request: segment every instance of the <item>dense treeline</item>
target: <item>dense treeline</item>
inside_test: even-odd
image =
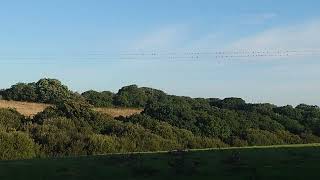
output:
[[[141,119],[150,118],[150,124],[148,125],[136,122],[131,122],[126,119],[118,120],[103,114],[92,111],[91,108],[82,102],[74,101],[66,101],[54,107],[50,107],[37,115],[32,119],[27,119],[14,110],[0,109],[0,159],[14,159],[40,157],[75,156],[80,155],[90,155],[121,152],[148,151],[153,151],[193,148],[223,147],[228,146],[217,138],[204,138],[195,135],[190,131],[174,127],[166,123],[161,123],[149,117],[131,117]]]
[[[37,82],[31,83],[18,83],[10,88],[4,90],[0,90],[0,95],[3,99],[20,101],[35,102],[48,103],[55,104],[68,99],[75,97],[79,98],[80,95],[69,90],[66,86],[62,85],[60,81],[53,79],[42,79]],[[150,101],[158,100],[167,95],[159,90],[144,87],[140,88],[135,85],[131,85],[121,88],[116,94],[109,91],[98,92],[93,90],[90,90],[83,93],[81,95],[87,102],[96,107],[125,107],[144,108],[146,104]]]
[[[50,103],[54,104],[77,95],[77,94],[70,91],[66,86],[62,85],[60,81],[53,79],[42,79],[35,83],[18,83],[14,85],[10,88],[5,90],[0,90],[0,94],[3,99],[10,100],[22,101],[33,102]]]
[[[250,104],[239,98],[228,98],[224,99],[210,98],[193,98],[168,95],[162,91],[149,88],[140,88],[135,85],[123,87],[117,94],[108,91],[98,92],[90,90],[80,95],[71,91],[57,80],[43,79],[35,83],[20,83],[0,92],[3,99],[51,103],[55,105],[38,114],[33,119],[25,118],[14,110],[0,109],[0,159],[7,159],[85,155],[101,154],[115,152],[154,151],[164,150],[240,146],[263,145],[312,143],[320,142],[320,107],[301,104],[296,107],[288,106],[278,107],[271,104]],[[141,114],[128,117],[113,118],[91,110],[93,106],[100,107],[137,107],[145,109]]]

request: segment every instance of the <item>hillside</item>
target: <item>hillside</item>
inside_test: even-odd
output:
[[[26,102],[12,101],[0,100],[0,108],[8,108],[15,109],[20,113],[25,116],[30,117],[32,117],[38,113],[43,111],[46,108],[50,106],[51,105],[40,103],[34,103]]]
[[[41,159],[18,161],[4,161],[0,162],[0,178],[5,180],[44,179],[48,180],[93,179],[157,179],[161,180],[165,179],[169,180],[182,179],[213,180],[212,179],[226,180],[237,179],[241,180],[256,179],[262,180],[279,179],[283,180],[318,179],[319,175],[318,171],[320,158],[320,149],[319,145],[309,145],[307,146],[266,147],[254,148],[240,148],[217,150],[205,150],[185,152],[124,154],[119,154],[100,156]]]
[[[240,98],[232,97],[223,99],[213,98],[198,98],[170,95],[160,90],[132,85],[123,87],[116,93],[105,91],[99,92],[90,90],[81,94],[72,91],[58,80],[54,79],[41,79],[36,82],[16,84],[7,89],[0,90],[0,96],[7,101],[0,101],[5,108],[0,108],[0,140],[0,160],[5,160],[96,155],[100,154],[142,152],[149,151],[153,152],[192,149],[262,146],[320,143],[320,107],[311,105],[301,104],[295,107],[291,106],[278,106],[266,103],[262,104],[251,104]],[[34,116],[29,119],[25,116]],[[8,108],[16,108],[17,111]],[[24,103],[24,101],[35,103]]]
[[[94,108],[95,111],[110,115],[110,116],[115,117],[121,117],[119,116],[128,117],[136,114],[140,114],[143,110],[144,109],[132,108]]]
[[[52,106],[52,105],[41,103],[22,102],[18,101],[14,101],[0,100],[0,108],[9,108],[17,110],[18,112],[27,117],[32,117],[38,113],[43,111],[46,108]],[[110,115],[110,116],[115,117],[123,116],[125,117],[130,116],[134,114],[138,114],[142,111],[141,109],[133,108],[94,108],[95,111]]]

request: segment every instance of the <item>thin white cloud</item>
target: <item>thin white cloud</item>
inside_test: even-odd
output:
[[[133,49],[140,50],[160,50],[174,49],[177,47],[185,40],[187,32],[187,27],[183,25],[173,25],[169,26],[166,26],[158,29],[152,32],[148,33],[138,40],[132,47]]]
[[[205,51],[206,50],[218,49],[221,48],[220,45],[221,39],[224,37],[224,33],[222,32],[215,32],[204,35],[201,35],[199,38],[192,41],[188,44],[186,44],[186,47],[190,49],[201,50]]]
[[[271,12],[270,13],[266,13],[250,14],[245,14],[241,16],[243,17],[240,17],[241,21],[240,23],[243,24],[247,24],[254,25],[266,23],[266,22],[271,20],[277,17],[278,15],[277,13]]]
[[[252,36],[246,37],[236,41],[232,43],[229,47],[231,49],[316,49],[320,48],[320,38],[319,34],[320,30],[320,21],[313,21],[297,25],[293,25],[285,27],[276,28],[270,29]]]

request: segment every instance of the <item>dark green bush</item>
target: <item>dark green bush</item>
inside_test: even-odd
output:
[[[136,107],[136,108],[140,107],[144,107],[147,101],[147,97],[143,90],[139,88],[135,85],[132,85],[121,88],[119,91],[116,95],[114,100],[114,104],[117,106],[126,107]]]
[[[24,83],[18,83],[10,88],[3,91],[2,93],[2,97],[7,100],[25,101],[34,102],[38,102],[55,104],[56,103],[62,101],[71,97],[75,95],[75,94],[68,90],[69,89],[65,86],[59,81],[55,79],[42,79],[38,81],[39,82],[26,84]]]
[[[91,155],[95,155],[111,153],[115,153],[120,151],[120,147],[119,140],[117,137],[110,136],[98,134],[93,134],[88,137],[87,146],[87,153]]]
[[[11,86],[11,88],[9,89],[4,90],[1,94],[3,99],[10,100],[25,101],[36,102],[38,99],[38,95],[36,91],[36,84],[34,83],[24,84],[26,83],[18,83],[15,85]]]
[[[91,90],[89,91],[85,91],[87,92],[82,93],[82,96],[92,105],[96,107],[113,107],[113,100],[114,94],[112,92],[108,91],[98,92]]]
[[[28,159],[36,157],[38,148],[36,144],[34,143],[33,139],[30,138],[28,134],[21,132],[16,131],[8,132],[7,132],[0,130],[0,160],[4,160],[23,159]]]
[[[1,109],[0,107],[0,127],[2,127],[8,129],[18,129],[22,124],[22,120],[25,118],[15,110],[11,109]]]
[[[89,135],[93,133],[82,131],[76,124],[73,120],[68,119],[64,118],[56,118],[54,119],[48,119],[44,121],[43,125],[37,125],[33,127],[30,130],[35,141],[40,145],[43,155],[52,157],[72,155],[87,155],[86,147],[87,145],[86,143]]]
[[[249,145],[253,146],[256,145],[274,145],[285,144],[285,142],[275,134],[268,131],[252,129],[249,129],[247,132],[246,137],[247,138],[245,138]]]
[[[239,98],[226,98],[222,100],[215,98],[193,98],[168,95],[159,90],[144,87],[140,88],[134,85],[124,87],[116,94],[106,91],[102,92],[88,91],[81,95],[72,92],[58,80],[50,79],[42,79],[36,83],[19,83],[4,91],[0,91],[0,95],[5,99],[13,100],[43,102],[54,104],[37,115],[32,119],[25,118],[16,111],[7,109],[0,109],[0,151],[1,159],[31,158],[37,155],[50,157],[63,156],[91,155],[118,152],[152,151],[182,149],[205,148],[235,146],[316,143],[320,143],[320,107],[302,104],[296,107],[288,106],[278,107],[271,104],[249,104]],[[107,115],[93,111],[93,107],[132,107],[145,108],[141,114],[128,117],[120,117],[115,119]]]
[[[125,107],[144,108],[148,102],[151,102],[158,101],[161,99],[165,99],[167,95],[163,92],[159,90],[144,87],[140,88],[136,85],[129,85],[131,86],[126,86],[120,89],[118,92],[114,97],[114,103],[112,103],[116,106]]]

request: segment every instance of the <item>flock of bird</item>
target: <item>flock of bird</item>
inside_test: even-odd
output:
[[[242,58],[265,57],[279,57],[302,56],[319,56],[320,54],[320,50],[265,50],[261,51],[257,50],[255,51],[200,51],[178,52],[169,53],[149,52],[128,53],[124,53],[120,55],[123,57],[130,58],[167,58],[171,59],[188,58],[195,59],[208,58],[223,59]]]
[[[71,54],[44,56],[0,56],[0,62],[13,62],[13,60],[17,60],[21,62],[37,62],[42,63],[51,61],[54,62],[55,60],[64,59],[72,61],[91,62],[97,61],[100,62],[106,61],[129,60],[151,60],[155,59],[164,60],[215,60],[215,59],[219,61],[224,60],[250,59],[257,58],[270,58],[295,57],[320,56],[320,50],[314,49],[309,50],[246,50],[212,51],[207,50],[203,51],[197,50],[183,52],[183,51],[170,52],[158,51],[140,51],[121,53],[108,53],[100,51],[98,52],[92,52],[84,54]]]

